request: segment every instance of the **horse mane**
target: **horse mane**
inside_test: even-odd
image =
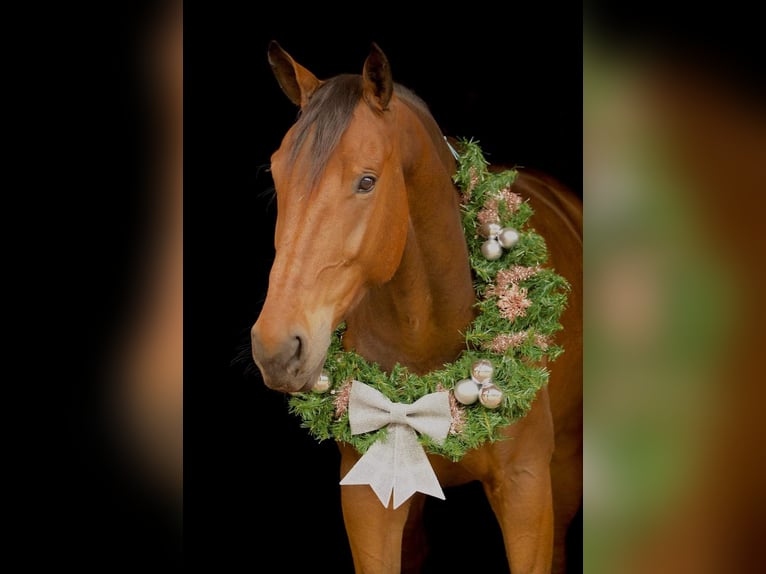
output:
[[[363,95],[362,75],[342,74],[325,81],[313,94],[305,107],[301,112],[295,125],[295,131],[289,156],[290,164],[294,165],[304,147],[308,145],[308,156],[310,163],[308,173],[310,188],[313,188],[351,120],[354,111]],[[414,106],[430,116],[427,104],[409,89],[399,84],[394,84],[394,92],[409,105]]]

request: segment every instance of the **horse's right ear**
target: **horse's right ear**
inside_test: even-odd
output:
[[[275,41],[269,43],[268,59],[279,85],[291,101],[297,105],[304,107],[313,93],[322,83],[308,70],[299,64]]]

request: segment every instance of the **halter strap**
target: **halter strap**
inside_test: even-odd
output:
[[[452,154],[456,161],[460,161],[461,157],[460,156],[453,146],[452,146],[448,140],[447,136],[443,136],[445,142]]]

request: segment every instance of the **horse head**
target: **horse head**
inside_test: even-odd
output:
[[[397,122],[397,99],[388,62],[382,51],[374,44],[360,75],[342,75],[323,81],[299,64],[274,41],[267,55],[281,89],[300,109],[300,116],[284,137],[278,150],[271,156],[271,172],[275,183],[278,214],[275,235],[275,259],[270,273],[268,294],[259,317],[251,330],[252,355],[268,387],[285,392],[308,391],[319,377],[333,330],[371,287],[387,282],[397,270],[407,241],[409,216]]]

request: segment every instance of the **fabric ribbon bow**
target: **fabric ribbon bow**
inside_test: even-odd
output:
[[[412,404],[394,403],[374,388],[358,381],[353,381],[349,399],[349,424],[353,435],[369,432],[388,426],[387,438],[375,442],[340,482],[341,485],[352,485],[369,484],[382,503],[386,508],[393,491],[395,509],[418,491],[441,499],[445,498],[437,478],[417,437],[416,432],[427,435],[438,444],[442,444],[447,437],[451,423],[451,416],[448,392],[437,392],[425,395]]]

